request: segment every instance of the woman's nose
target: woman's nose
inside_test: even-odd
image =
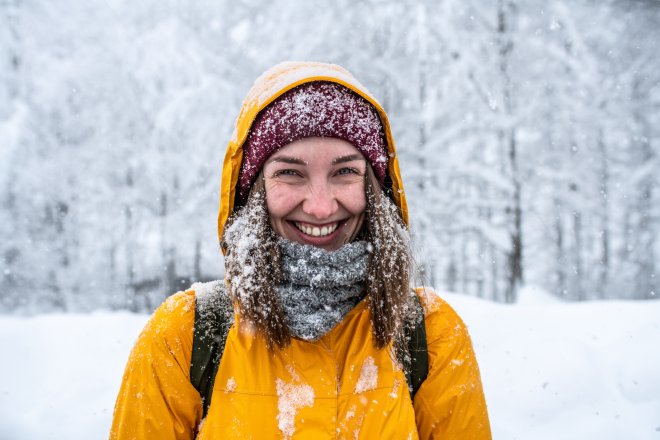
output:
[[[327,219],[331,217],[338,209],[338,203],[333,192],[329,186],[325,184],[313,184],[309,186],[302,208],[304,213],[320,220]]]

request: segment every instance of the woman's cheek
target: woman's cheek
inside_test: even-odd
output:
[[[286,185],[278,184],[276,183],[266,187],[266,202],[268,210],[272,215],[279,216],[283,216],[291,212],[296,207],[296,200],[298,197],[295,190]]]
[[[342,199],[343,205],[349,212],[355,215],[360,214],[365,211],[366,207],[366,197],[364,187],[365,186],[362,183],[358,184],[352,185],[349,191],[344,192]]]

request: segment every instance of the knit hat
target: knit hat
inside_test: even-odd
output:
[[[360,151],[370,164],[381,183],[385,181],[387,166],[387,149],[382,124],[374,107],[363,98],[340,84],[324,81],[316,81],[302,84],[286,92],[260,112],[253,123],[243,150],[243,160],[237,188],[239,200],[245,200],[256,177],[269,157],[284,146],[294,141],[309,137],[331,137],[348,141]]]

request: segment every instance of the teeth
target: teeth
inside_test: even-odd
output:
[[[316,237],[325,236],[330,234],[334,232],[338,227],[338,223],[328,226],[319,227],[315,226],[308,226],[301,223],[295,222],[296,227],[304,233]]]

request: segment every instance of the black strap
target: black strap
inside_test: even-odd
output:
[[[228,332],[233,322],[233,308],[223,280],[202,284],[202,288],[196,289],[195,319],[194,328],[192,355],[190,369],[190,381],[200,394],[203,404],[203,416],[206,417],[212,394],[215,379],[223,352]]]
[[[203,402],[203,417],[207,415],[215,379],[220,363],[229,330],[233,322],[233,309],[223,281],[217,281],[210,283],[206,283],[204,288],[196,292],[195,318],[192,357],[190,369],[190,381],[200,394]],[[412,400],[428,373],[428,356],[423,307],[417,295],[413,295],[413,312],[405,326],[405,335],[410,361],[406,376]],[[406,362],[401,363],[408,366]]]
[[[420,387],[428,375],[428,355],[423,306],[415,293],[413,301],[414,312],[410,314],[415,325],[406,325],[406,334],[407,346],[410,359],[410,366],[406,375],[412,400]]]

